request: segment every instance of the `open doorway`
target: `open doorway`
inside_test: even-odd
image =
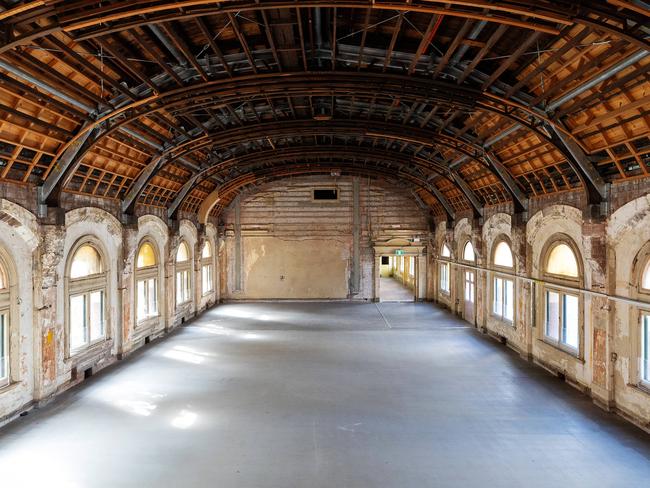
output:
[[[379,298],[380,302],[413,302],[415,298],[415,286],[417,282],[416,275],[416,256],[387,256],[385,255],[380,257],[379,282]]]

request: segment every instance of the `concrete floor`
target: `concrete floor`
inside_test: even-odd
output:
[[[392,277],[381,277],[379,290],[380,292],[380,302],[393,301],[414,301],[414,292]]]
[[[267,303],[224,305],[111,369],[88,380],[83,386],[0,430],[0,485],[10,487],[92,488],[107,487],[377,488],[382,487],[643,487],[650,483],[650,436],[592,405],[589,399],[450,315],[427,304]]]

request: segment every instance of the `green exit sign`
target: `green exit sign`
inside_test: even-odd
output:
[[[401,250],[395,250],[395,255],[405,255],[405,251],[400,249]]]

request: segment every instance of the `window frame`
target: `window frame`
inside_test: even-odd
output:
[[[181,239],[174,253],[174,282],[175,286],[174,291],[175,303],[176,307],[182,306],[192,302],[192,284],[193,286],[192,275],[193,250],[187,240]],[[177,261],[177,254],[180,247],[183,243],[187,247],[188,253],[188,259],[185,261]],[[181,282],[185,284],[181,289],[186,290],[188,296],[182,296],[183,300],[179,302],[179,275],[181,278]]]
[[[108,264],[104,250],[99,240],[91,236],[80,238],[69,251],[66,264],[65,281],[65,326],[66,342],[65,346],[66,356],[70,358],[80,355],[97,345],[105,342],[110,338],[108,316]],[[102,272],[76,278],[70,278],[72,265],[76,254],[79,249],[87,245],[93,247],[98,254],[102,265]],[[72,321],[71,317],[72,299],[82,295],[84,302],[84,318],[87,328],[84,343],[72,348]],[[101,312],[101,320],[102,334],[93,340],[91,312],[91,295],[99,291],[102,297]]]
[[[135,327],[141,326],[146,323],[159,318],[161,314],[160,311],[161,294],[160,285],[160,255],[158,247],[152,239],[146,237],[140,241],[136,253],[134,267],[134,294],[135,316]],[[149,281],[154,279],[156,312],[152,314],[148,312],[142,319],[138,315],[140,299],[139,294],[139,283],[144,282],[145,303],[148,311],[149,307]],[[156,261],[154,265],[139,268],[137,264],[138,257],[142,248],[146,243],[153,248]]]
[[[11,343],[11,308],[12,284],[8,267],[0,253],[0,272],[5,287],[0,290],[0,316],[6,317],[2,326],[2,339],[1,343],[4,350],[0,350],[0,360],[4,361],[5,375],[0,378],[0,389],[4,388],[10,385],[12,381],[12,371],[11,356],[12,352]]]
[[[438,283],[442,294],[446,296],[451,296],[451,261],[452,257],[451,248],[446,242],[442,242],[440,249],[439,276]]]
[[[471,240],[472,239],[467,239],[461,249],[462,255],[461,253],[461,258],[463,262],[470,263],[476,263],[476,249]],[[465,257],[466,250],[468,245],[471,246],[473,255],[474,255],[474,259],[472,260],[467,260]]]
[[[650,360],[650,342],[647,343],[647,350],[644,351],[644,347],[645,320],[650,321],[650,289],[643,288],[644,271],[650,270],[650,241],[648,241],[641,248],[633,261],[632,272],[634,286],[631,287],[632,297],[642,302],[631,311],[630,321],[638,325],[638,333],[631,335],[631,349],[636,356],[636,361],[632,364],[636,364],[636,370],[631,379],[643,392],[650,393],[650,365],[648,365],[648,377],[644,378],[643,364],[644,356],[644,352],[648,355],[648,360]],[[650,329],[650,323],[646,326]]]
[[[476,273],[471,270],[465,270],[464,275],[464,301],[469,303],[476,304]],[[471,276],[471,280],[467,278]],[[468,294],[471,296],[468,298]]]
[[[450,262],[441,262],[439,267],[440,273],[440,278],[439,282],[441,294],[442,293],[446,295],[449,295],[451,290],[450,277]]]
[[[638,367],[638,385],[646,390],[650,390],[650,308],[648,309],[639,309],[639,337],[640,341]],[[644,361],[648,361],[645,367],[646,371],[644,371]]]
[[[582,254],[572,238],[564,234],[556,234],[548,239],[542,250],[541,257],[541,273],[544,283],[540,288],[543,306],[541,309],[543,326],[541,331],[542,341],[578,359],[582,358],[584,347],[584,302],[581,290],[583,284],[584,270],[582,259]],[[577,264],[578,276],[558,275],[547,271],[550,257],[552,252],[555,247],[562,244],[567,245],[572,252]],[[577,298],[578,315],[577,334],[577,348],[567,342],[564,333],[566,314],[566,305],[567,297]],[[548,312],[548,300],[549,292],[558,294],[558,338],[556,339],[546,333],[549,319]]]
[[[204,297],[207,295],[211,294],[215,291],[214,282],[214,247],[208,238],[206,239],[202,248],[201,257],[201,284],[202,296]],[[209,289],[205,290],[205,272],[206,268],[209,272],[209,277],[210,285]],[[210,257],[203,257],[203,250],[207,244],[210,249]]]
[[[515,327],[516,323],[516,296],[517,296],[515,271],[516,263],[515,256],[510,239],[507,236],[503,235],[497,238],[493,243],[491,250],[490,260],[492,277],[490,289],[490,316],[510,326]],[[512,260],[512,267],[496,264],[496,253],[498,246],[504,243],[508,246]],[[512,293],[511,300],[506,302],[503,298],[506,294],[508,282],[512,287]],[[500,289],[502,298],[501,301],[500,311],[496,313],[497,295],[498,289]],[[508,303],[512,303],[512,318],[507,317],[506,312],[509,308]],[[499,280],[501,283],[500,287],[498,284]]]

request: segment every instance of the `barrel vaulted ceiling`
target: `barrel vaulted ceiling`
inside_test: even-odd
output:
[[[179,211],[196,212],[206,197],[216,191],[221,197],[213,212],[218,213],[239,191],[275,178],[303,174],[353,174],[385,180],[410,189],[437,214],[450,216],[470,210],[479,216],[485,206],[512,201],[515,211],[525,210],[531,197],[577,189],[584,191],[590,204],[606,200],[609,182],[648,177],[650,170],[650,5],[640,0],[529,1],[445,0],[302,0],[212,1],[74,0],[0,1],[0,180],[37,187],[42,206],[57,206],[63,191],[117,200],[127,215],[138,205],[163,206],[171,217]]]

